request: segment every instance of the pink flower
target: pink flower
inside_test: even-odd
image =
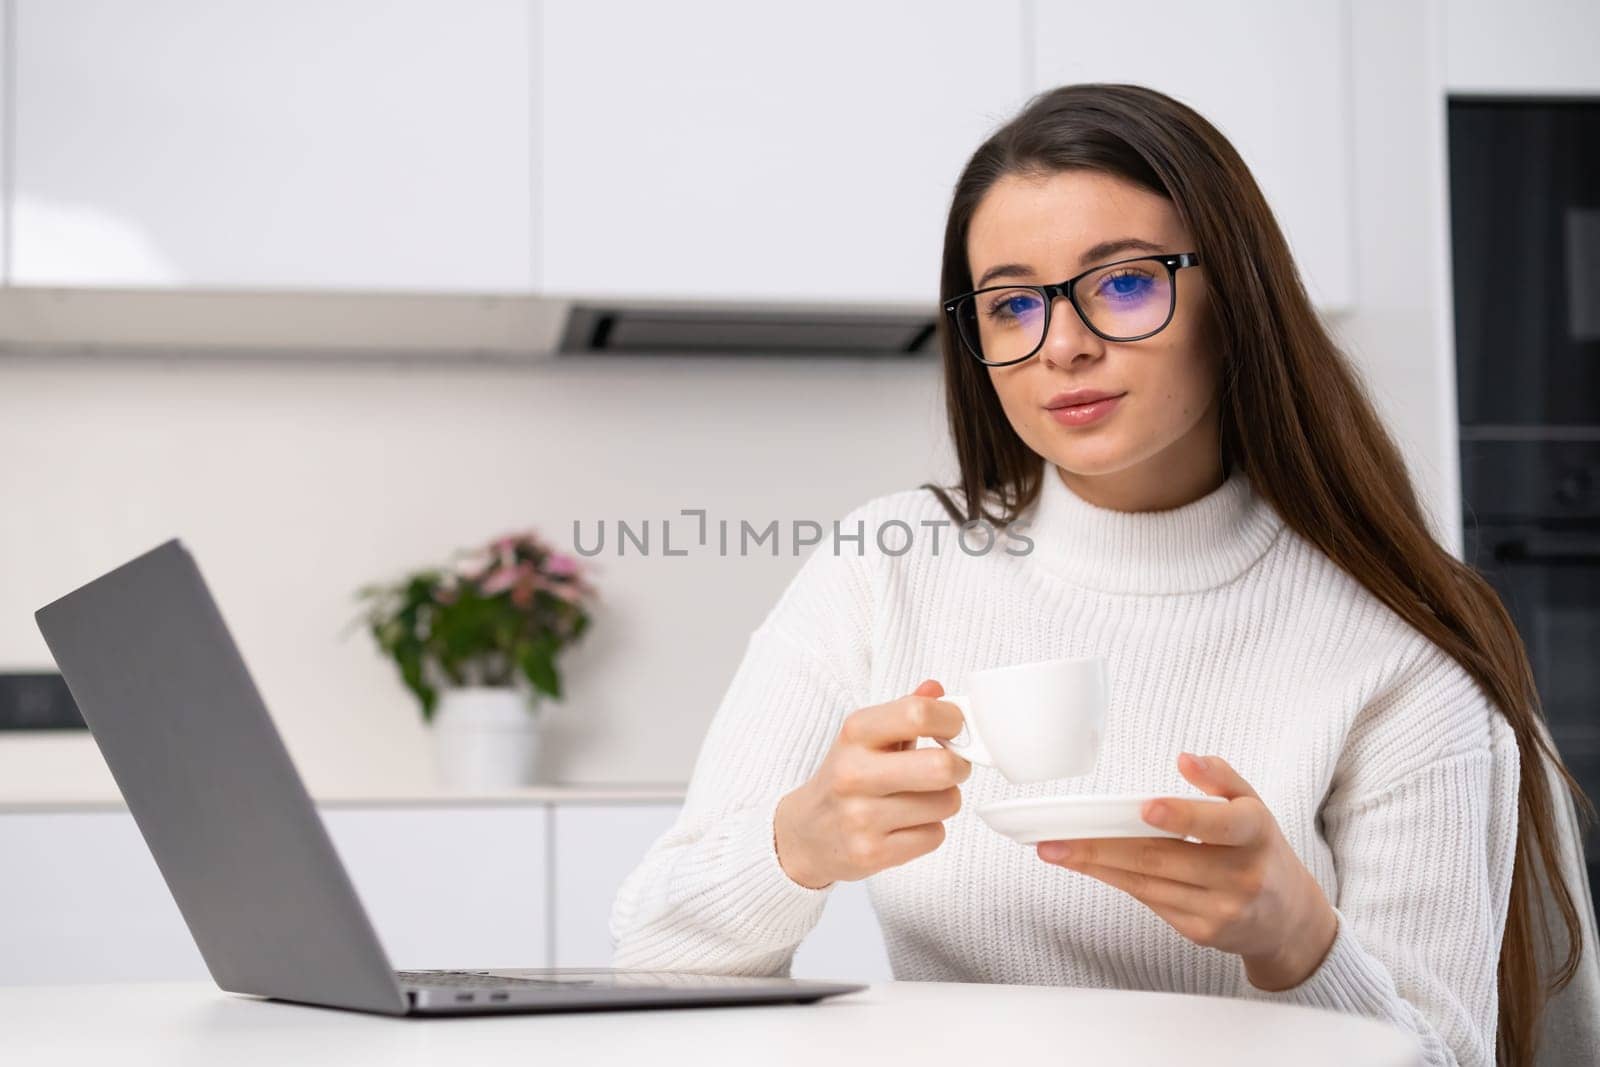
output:
[[[509,565],[503,565],[489,573],[482,581],[480,587],[484,595],[494,595],[508,590],[519,583],[532,569],[526,564],[518,565],[513,563]]]
[[[548,574],[557,577],[569,577],[576,576],[581,569],[578,560],[569,554],[561,552],[551,552],[545,562],[545,569]]]

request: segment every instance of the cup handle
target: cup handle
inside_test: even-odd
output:
[[[971,714],[971,698],[963,694],[948,694],[938,699],[954,704],[961,710],[964,720],[963,730],[954,739],[933,738],[937,743],[974,763],[994,767],[994,760],[979,736]]]

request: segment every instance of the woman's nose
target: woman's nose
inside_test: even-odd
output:
[[[1056,367],[1067,364],[1081,356],[1093,357],[1103,352],[1103,341],[1087,327],[1074,305],[1063,294],[1053,294],[1048,326],[1039,355],[1040,360]]]

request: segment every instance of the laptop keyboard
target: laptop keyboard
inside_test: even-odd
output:
[[[508,987],[578,987],[596,985],[595,980],[577,975],[563,977],[537,978],[510,976],[471,971],[396,971],[399,981],[413,985],[458,988],[502,989]]]

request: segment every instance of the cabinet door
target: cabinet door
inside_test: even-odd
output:
[[[837,883],[831,890],[821,919],[797,950],[791,972],[792,977],[876,983],[893,980],[893,975],[880,928],[868,894],[866,881]]]
[[[608,922],[618,889],[651,847],[672,826],[680,806],[668,804],[625,804],[581,805],[563,804],[555,807],[554,957],[556,966],[610,966],[613,956]],[[864,883],[841,883],[831,891],[822,919],[796,951],[792,976],[876,982],[891,979],[887,956]]]
[[[419,807],[323,809],[323,819],[393,965],[398,969],[536,967],[547,966],[547,809],[544,805]]]
[[[550,292],[857,302],[936,302],[945,214],[958,171],[989,128],[1005,118],[1023,96],[1020,0],[979,4],[957,0],[756,4],[732,1],[549,0],[542,7],[541,51],[543,284]]]
[[[1125,16],[1085,0],[1054,0],[1036,5],[1031,37],[1036,90],[1077,82],[1134,82],[1162,91],[1197,109],[1229,138],[1253,172],[1285,232],[1314,301],[1324,310],[1350,306],[1354,295],[1349,81],[1348,14],[1343,0],[1291,5],[1274,0],[1151,0]]]
[[[401,968],[452,967],[537,967],[546,965],[546,808],[540,804],[498,807],[322,809],[323,820],[394,966]],[[0,852],[8,865],[0,889],[0,984],[178,980],[208,980],[209,973],[138,828],[125,810],[120,812],[10,813],[0,816]]]
[[[554,967],[609,967],[613,961],[609,923],[612,906],[623,880],[634,870],[656,840],[670,828],[680,809],[678,804],[638,803],[562,804],[553,806],[554,864],[552,943]]]
[[[5,866],[0,891],[0,984],[67,984],[136,981],[208,981],[209,973],[142,835],[127,811],[16,812],[0,815],[0,856]]]
[[[10,19],[0,17],[0,147],[0,166],[9,166],[9,156],[13,142],[12,125],[13,100],[12,85],[14,68]],[[8,198],[0,204],[0,285],[10,284],[12,271],[11,256],[9,187],[0,184],[0,198]]]
[[[531,158],[531,0],[342,0],[312,4],[197,0],[15,0],[11,282],[22,285],[478,290],[526,290],[532,285]]]

